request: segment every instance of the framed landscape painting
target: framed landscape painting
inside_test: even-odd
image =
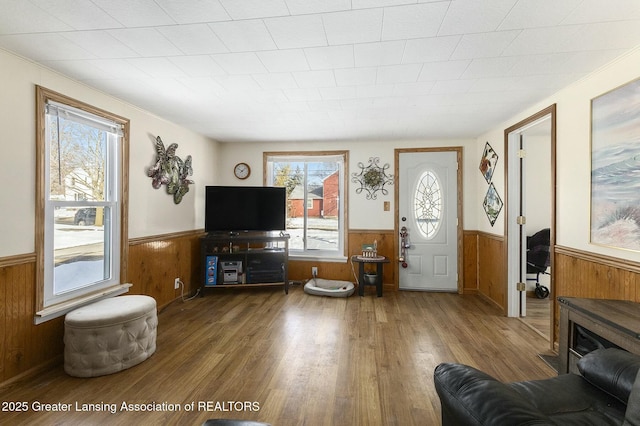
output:
[[[593,99],[591,103],[591,210],[590,239],[591,243],[623,249],[640,251],[640,78]]]

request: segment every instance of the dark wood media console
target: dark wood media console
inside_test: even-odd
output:
[[[288,245],[289,235],[279,232],[252,232],[230,233],[211,233],[201,238],[202,279],[201,290],[201,296],[206,288],[218,288],[271,286],[282,285],[287,295],[289,286],[288,275]]]

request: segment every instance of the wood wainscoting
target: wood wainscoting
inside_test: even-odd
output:
[[[39,325],[34,325],[35,307],[35,286],[36,254],[27,254],[0,258],[0,383],[26,374],[36,367],[50,365],[61,361],[63,349],[63,318],[58,318]]]
[[[640,263],[557,245],[555,249],[554,267],[552,271],[555,288],[555,296],[624,300],[636,302],[640,302]],[[558,342],[559,330],[559,304],[554,300],[555,319],[554,324],[554,342]]]
[[[383,285],[385,290],[393,290],[397,289],[397,257],[394,252],[394,240],[395,232],[391,230],[349,230],[349,231],[347,242],[347,250],[348,256],[361,253],[362,251],[362,244],[372,244],[375,240],[378,244],[378,253],[389,258],[391,262],[383,267]],[[322,261],[296,260],[289,257],[289,279],[296,281],[305,281],[311,278],[311,268],[314,266],[318,268],[318,276],[322,278],[349,281],[354,282],[354,277],[351,262],[328,262]],[[358,266],[354,265],[356,273]]]
[[[463,231],[463,270],[461,275],[463,280],[462,287],[462,292],[465,294],[478,294],[478,275],[479,271],[478,252],[478,246],[479,238],[478,231]]]
[[[9,382],[62,362],[63,349],[64,318],[60,317],[34,326],[35,306],[35,289],[36,255],[33,253],[0,258],[0,383]],[[128,294],[146,294],[155,298],[160,308],[166,306],[181,295],[181,290],[174,290],[174,279],[179,276],[185,285],[185,295],[190,294],[199,284],[200,267],[199,248],[199,237],[203,234],[202,230],[181,233],[161,235],[130,240],[127,282],[133,283]]]
[[[478,292],[500,307],[505,315],[507,311],[507,295],[506,278],[504,273],[505,269],[505,244],[504,237],[482,232],[478,232],[477,254],[478,264]]]
[[[35,314],[35,279],[36,257],[34,253],[0,258],[0,383],[12,381],[22,376],[62,362],[64,325],[61,317],[36,326],[33,322]],[[145,294],[155,298],[160,309],[182,296],[182,289],[174,289],[174,279],[179,277],[184,284],[184,297],[194,293],[200,285],[200,237],[205,234],[203,230],[190,231],[129,239],[129,249],[127,282],[132,283],[129,294]],[[396,281],[396,268],[393,247],[394,230],[377,231],[351,231],[348,240],[348,253],[361,252],[361,244],[377,240],[382,254],[394,259],[390,267],[384,267],[384,288],[393,289]],[[301,280],[310,278],[311,266],[317,266],[321,277],[354,281],[350,263],[291,261],[290,266],[290,279]]]
[[[34,253],[0,258],[0,383],[7,382],[62,361],[63,345],[63,318],[58,318],[36,326],[33,322],[35,311],[35,279],[36,257]],[[185,296],[193,293],[200,283],[200,267],[199,238],[204,234],[202,230],[188,231],[129,240],[128,281],[133,284],[130,294],[146,294],[155,298],[161,309],[181,296],[181,290],[173,288],[174,279],[179,276],[185,285]],[[582,297],[627,300],[640,302],[640,264],[556,245],[553,278],[555,287],[554,296]],[[506,279],[504,275],[504,237],[476,231],[464,231],[464,251],[463,292],[479,294],[506,312]],[[348,239],[348,253],[353,254],[360,252],[362,244],[378,240],[380,254],[387,256],[392,260],[384,269],[385,290],[397,290],[397,257],[394,252],[394,230],[351,230]],[[310,278],[311,266],[317,266],[321,277],[353,281],[350,262],[317,262],[292,260],[290,264],[290,280],[304,280]],[[553,341],[558,339],[558,307],[554,300],[555,318]]]
[[[129,294],[142,294],[149,295],[155,298],[159,308],[164,307],[182,295],[182,289],[174,289],[174,278],[180,278],[184,285],[184,293],[185,297],[196,291],[200,286],[201,280],[200,237],[204,235],[204,230],[191,231],[140,238],[130,240],[129,249],[128,282],[133,284]]]
[[[462,292],[466,294],[482,294],[506,312],[506,291],[504,287],[506,280],[502,277],[503,273],[504,245],[502,237],[476,231],[463,231],[463,271],[461,271],[462,287]],[[398,290],[398,264],[395,249],[397,243],[394,230],[350,230],[348,241],[348,254],[356,254],[360,252],[362,244],[371,243],[377,239],[380,254],[389,258],[391,262],[385,266],[383,280],[385,290]],[[353,281],[354,279],[350,263],[337,262],[299,261],[290,259],[289,270],[289,276],[291,280],[305,281],[311,277],[311,266],[318,266],[318,275],[323,278]]]

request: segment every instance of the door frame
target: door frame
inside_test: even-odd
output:
[[[463,150],[461,146],[455,146],[453,147],[415,148],[398,148],[394,149],[394,168],[396,175],[394,182],[394,226],[395,236],[393,240],[394,244],[393,267],[395,280],[394,285],[396,291],[399,290],[399,259],[400,241],[399,232],[400,228],[399,217],[399,160],[400,154],[413,153],[438,152],[456,152],[457,168],[457,192],[456,196],[457,206],[457,266],[458,270],[457,277],[457,293],[461,295],[463,287],[462,279],[464,275],[463,270],[464,261],[463,256],[463,179],[463,169],[462,165],[463,155]]]
[[[519,310],[519,306],[514,306],[519,300],[519,296],[513,293],[518,293],[514,283],[509,283],[509,265],[513,263],[511,258],[518,249],[510,244],[509,231],[510,226],[516,222],[517,218],[509,215],[509,192],[509,166],[511,156],[517,155],[517,150],[509,150],[509,135],[534,123],[548,115],[550,116],[551,162],[551,190],[550,261],[551,268],[550,295],[552,305],[550,311],[550,344],[553,349],[555,331],[554,327],[556,310],[554,277],[555,251],[556,213],[556,104],[552,104],[504,130],[504,150],[506,160],[504,170],[505,191],[504,212],[504,224],[505,241],[504,248],[504,274],[506,278],[507,310],[507,316],[519,316],[514,314]],[[515,204],[519,200],[513,200]]]

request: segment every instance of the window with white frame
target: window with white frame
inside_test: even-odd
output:
[[[38,262],[43,267],[38,270],[38,300],[39,316],[42,320],[61,315],[65,311],[54,307],[69,307],[95,298],[126,291],[120,283],[122,274],[121,259],[126,252],[126,233],[122,220],[126,213],[126,203],[123,199],[126,183],[123,178],[126,165],[126,151],[128,121],[90,106],[38,87],[38,188],[39,211],[37,220]]]
[[[266,186],[284,186],[287,191],[287,231],[290,235],[289,250],[292,257],[343,258],[345,254],[345,214],[346,210],[345,183],[347,156],[346,150],[341,152],[301,153],[265,153],[266,177]]]

